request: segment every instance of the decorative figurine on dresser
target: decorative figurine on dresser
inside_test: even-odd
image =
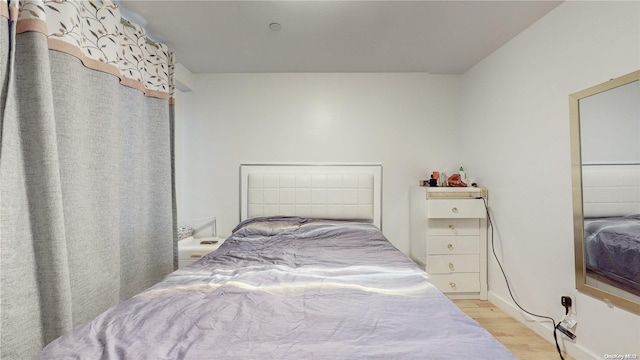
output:
[[[411,190],[411,258],[426,270],[432,283],[440,290],[452,299],[478,299],[487,300],[487,214],[485,204],[488,199],[487,189],[482,187],[417,187]]]

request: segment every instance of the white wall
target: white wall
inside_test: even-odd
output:
[[[402,74],[210,74],[196,76],[196,90],[190,94],[190,117],[183,120],[182,183],[183,199],[179,216],[182,223],[197,217],[218,216],[220,233],[227,236],[239,220],[238,172],[240,163],[379,163],[383,165],[383,231],[393,244],[408,255],[409,249],[409,189],[434,170],[440,170],[457,164],[459,145],[457,141],[458,123],[459,76],[434,76],[422,73]]]
[[[588,87],[640,69],[640,2],[609,2],[565,2],[465,74],[463,81],[461,127],[463,131],[463,156],[470,172],[489,187],[490,205],[497,229],[495,242],[516,297],[523,306],[533,312],[559,318],[564,314],[559,300],[562,294],[577,297],[576,307],[578,319],[576,345],[567,344],[577,359],[592,357],[601,358],[606,354],[640,354],[640,317],[618,308],[610,308],[603,302],[575,291],[574,273],[568,95]],[[490,300],[516,315],[496,262],[490,259]],[[551,325],[522,320],[551,341]],[[518,318],[529,319],[518,314]]]

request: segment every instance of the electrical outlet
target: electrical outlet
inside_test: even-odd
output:
[[[572,305],[570,309],[570,314],[575,315],[577,315],[577,310],[576,297],[574,296],[569,297],[572,299]]]

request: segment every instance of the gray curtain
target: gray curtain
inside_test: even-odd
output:
[[[169,100],[147,97],[141,91],[121,85],[119,77],[85,67],[79,59],[69,54],[48,49],[47,36],[38,32],[14,33],[4,17],[0,30],[1,131],[0,136],[0,359],[26,359],[35,357],[44,346],[67,331],[90,320],[108,308],[156,283],[175,268],[176,231],[175,196],[173,173],[173,110]]]

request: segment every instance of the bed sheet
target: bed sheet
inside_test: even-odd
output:
[[[150,289],[113,307],[88,324],[76,329],[47,346],[40,359],[264,359],[515,359],[512,355],[484,329],[463,313],[428,281],[428,275],[393,246],[374,225],[288,217],[254,219],[241,223],[219,249],[189,267],[175,271]]]
[[[586,268],[617,283],[633,293],[640,294],[640,214],[623,217],[607,218],[590,221],[585,225],[585,236]]]

